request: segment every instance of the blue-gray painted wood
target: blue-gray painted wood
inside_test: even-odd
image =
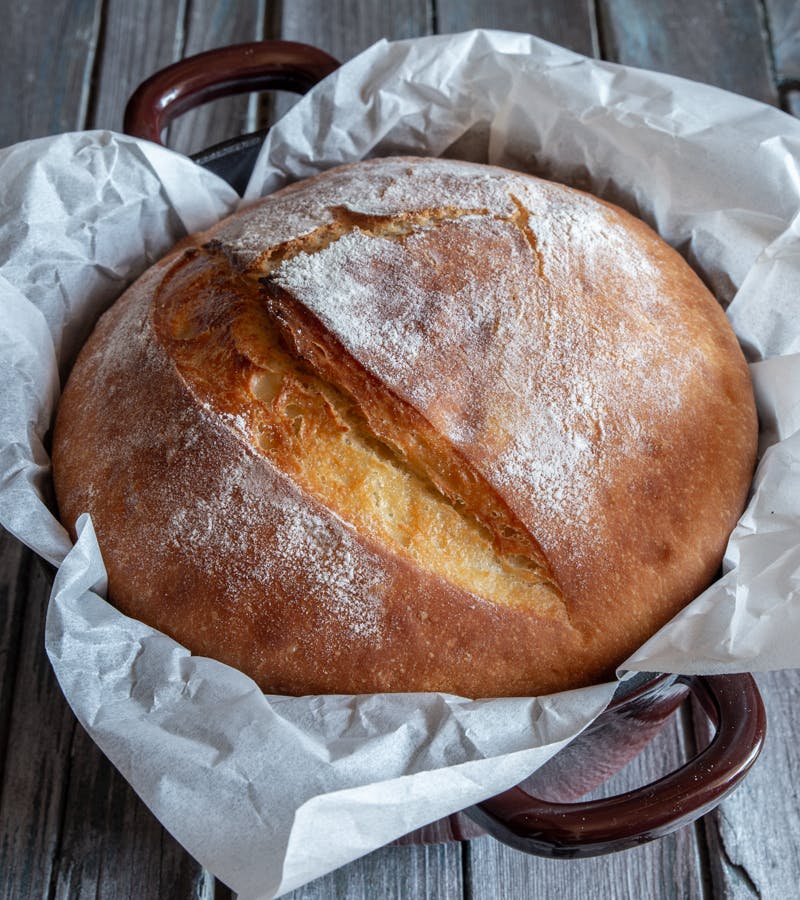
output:
[[[0,147],[20,140],[84,128],[100,25],[102,0],[31,0],[31,2],[8,2],[4,4],[0,32],[0,61],[4,75],[0,104]]]
[[[105,128],[122,131],[124,109],[128,99],[137,86],[149,76],[180,58],[184,42],[182,36],[187,0],[140,0],[134,4],[126,0],[106,0],[99,41],[100,51],[87,125],[91,128]]]
[[[437,0],[437,30],[441,33],[451,33],[478,27],[530,33],[588,56],[599,56],[599,46],[593,0],[562,0],[562,2],[532,3],[527,0],[494,0],[488,3],[483,0]]]
[[[776,76],[780,84],[790,83],[797,87],[800,82],[800,4],[795,0],[764,0],[765,22],[770,41]]]
[[[661,71],[708,83],[776,105],[778,97],[764,25],[763,11],[759,0],[672,0],[668,2],[642,4],[640,0],[597,0],[602,52],[605,58],[629,65]]]

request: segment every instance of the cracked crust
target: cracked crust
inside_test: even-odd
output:
[[[746,495],[755,453],[755,415],[747,368],[721,310],[686,264],[640,221],[583,193],[497,168],[442,160],[389,159],[346,166],[287,188],[181,247],[134,285],[101,321],[79,359],[62,400],[53,444],[59,510],[69,526],[84,509],[92,513],[107,563],[113,602],[201,653],[217,657],[250,673],[265,690],[287,693],[439,690],[476,697],[544,693],[598,681],[692,597],[711,579]]]

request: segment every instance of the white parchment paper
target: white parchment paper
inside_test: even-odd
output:
[[[82,518],[75,548],[50,511],[49,464],[44,446],[61,382],[95,319],[137,275],[186,233],[206,227],[235,208],[238,198],[225,184],[175,153],[123,136],[98,131],[32,141],[0,152],[0,354],[4,382],[0,408],[0,522],[59,568],[48,613],[46,645],[62,688],[81,722],[161,821],[197,858],[244,897],[269,897],[286,892],[420,826],[522,781],[595,717],[611,697],[614,683],[549,697],[477,701],[442,695],[265,697],[245,675],[217,662],[193,656],[166,636],[123,616],[104,600],[105,572],[89,518]],[[691,673],[756,670],[800,666],[800,248],[800,123],[751,100],[676,78],[593,61],[531,37],[498,32],[475,32],[374,46],[330,77],[299,102],[269,134],[247,193],[248,199],[341,162],[390,153],[456,156],[542,174],[594,191],[642,216],[686,255],[722,300],[751,361],[762,425],[761,456],[752,499],[728,546],[724,576],[630,659],[624,668]]]

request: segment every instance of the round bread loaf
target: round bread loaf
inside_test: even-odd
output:
[[[149,271],[103,316],[74,367],[60,405],[52,452],[60,516],[71,529],[82,511],[91,513],[108,570],[110,598],[122,611],[164,631],[198,654],[211,656],[246,671],[265,691],[290,694],[436,690],[475,697],[539,694],[598,682],[712,579],[748,491],[755,456],[757,427],[750,375],[721,308],[680,256],[634,216],[584,193],[500,168],[434,159],[393,158],[349,165],[288,187],[186,242]]]

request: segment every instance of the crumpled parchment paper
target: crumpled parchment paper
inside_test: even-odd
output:
[[[118,612],[104,600],[105,573],[91,523],[83,516],[74,548],[51,512],[48,460],[44,445],[62,380],[97,317],[134,278],[188,232],[205,228],[236,208],[239,199],[227,185],[176,153],[110,132],[89,132],[25,142],[0,152],[0,352],[5,380],[0,405],[0,522],[59,568],[48,613],[45,643],[62,688],[78,718],[155,814],[198,860],[245,898],[282,894],[416,828],[512,786],[542,764],[602,711],[616,687],[614,683],[548,697],[475,701],[435,694],[287,698],[263,695],[245,675],[212,660],[192,656],[174,641]],[[396,153],[454,156],[541,174],[593,191],[641,216],[684,253],[724,304],[751,361],[762,426],[761,457],[750,503],[728,545],[723,577],[634,655],[623,669],[707,674],[800,666],[800,219],[800,122],[759,103],[685,80],[593,61],[529,36],[486,31],[374,45],[304,97],[269,134],[247,191],[248,200],[343,161]]]

